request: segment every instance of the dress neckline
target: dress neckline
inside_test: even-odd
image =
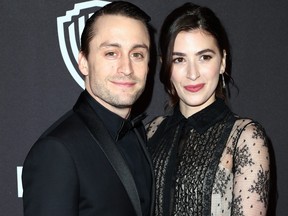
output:
[[[194,114],[187,118],[184,117],[180,111],[179,106],[180,105],[176,106],[168,124],[170,128],[171,127],[180,123],[181,122],[185,122],[185,126],[191,128],[195,129],[198,133],[203,133],[209,128],[215,124],[223,119],[227,114],[231,112],[227,105],[225,103],[223,99],[221,99],[217,98],[213,103],[200,111]]]

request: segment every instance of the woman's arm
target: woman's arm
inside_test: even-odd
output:
[[[263,128],[257,123],[249,123],[243,130],[239,138],[234,157],[234,170],[235,174],[232,206],[232,215],[266,215],[268,206],[269,188],[269,180],[270,176],[269,165],[269,153],[267,139]]]

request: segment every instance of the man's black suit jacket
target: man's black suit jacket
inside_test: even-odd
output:
[[[24,162],[22,178],[24,191],[23,192],[24,216],[142,216],[141,209],[140,200],[133,177],[129,169],[108,132],[99,118],[87,101],[83,93],[79,98],[73,109],[61,118],[46,131],[33,146]],[[146,150],[146,141],[144,128],[142,134],[135,130],[150,164],[152,173],[151,161]],[[152,204],[154,197],[154,182],[152,192]]]

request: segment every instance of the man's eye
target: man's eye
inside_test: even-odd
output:
[[[132,59],[133,58],[141,59],[145,57],[144,56],[142,53],[133,53],[132,55]]]
[[[112,57],[116,56],[116,53],[114,52],[108,52],[104,54],[106,55],[104,56]]]

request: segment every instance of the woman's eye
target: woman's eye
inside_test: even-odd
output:
[[[208,61],[209,60],[213,57],[209,55],[202,55],[200,58],[200,60]]]
[[[176,58],[174,58],[173,61],[173,63],[180,63],[184,62],[184,58],[180,57]]]

